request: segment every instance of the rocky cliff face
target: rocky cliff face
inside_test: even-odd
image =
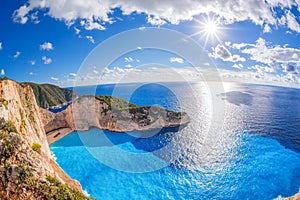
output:
[[[282,199],[284,200],[300,200],[300,190],[298,193],[293,196],[285,198]]]
[[[119,105],[109,105],[109,103],[93,96],[82,96],[76,100],[65,110],[59,113],[53,113],[41,108],[40,109],[46,133],[57,129],[64,128],[69,128],[73,130],[78,130],[80,131],[87,130],[91,127],[96,127],[107,130],[118,132],[142,131],[152,129],[157,129],[165,127],[173,127],[187,124],[190,120],[187,114],[183,112],[179,112],[169,111],[156,106],[152,107],[148,106],[140,107],[136,106],[132,107],[123,105],[121,110]]]
[[[0,80],[0,151],[1,155],[0,164],[1,181],[0,188],[0,199],[42,199],[43,196],[36,196],[38,189],[48,185],[55,184],[66,183],[73,189],[81,191],[81,187],[79,183],[71,179],[54,161],[48,146],[47,140],[40,114],[32,89],[28,86],[23,87],[11,80]],[[46,177],[50,178],[47,182]],[[56,180],[60,182],[52,181]]]

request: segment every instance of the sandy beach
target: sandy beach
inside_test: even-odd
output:
[[[47,140],[49,145],[57,141],[63,137],[73,131],[69,128],[61,128],[63,129],[59,129],[51,132],[47,134]]]

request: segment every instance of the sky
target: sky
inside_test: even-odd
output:
[[[196,81],[202,78],[209,80],[216,74],[221,80],[295,86],[300,83],[300,0],[233,0],[229,1],[191,0],[182,1],[164,0],[84,0],[30,0],[8,1],[0,0],[0,77],[6,76],[19,82],[30,81],[40,83],[50,83],[65,86],[71,86],[75,83],[82,85],[94,84],[100,80],[104,82],[164,81],[181,80]],[[135,50],[118,55],[110,62],[104,62],[103,58],[107,57],[125,44],[130,47],[130,41],[135,41],[139,34],[144,34],[149,28],[158,31],[161,35],[146,38],[148,44],[157,41],[161,37],[166,39],[161,44],[178,33],[199,45],[199,49],[195,49],[187,47],[182,47],[180,55],[171,49],[147,48],[136,44]],[[203,60],[202,64],[191,63],[186,53],[196,56],[199,50],[199,57]],[[109,43],[111,38],[116,38],[125,31],[128,37],[126,41],[119,39],[117,43]],[[99,54],[99,59],[88,67],[90,56],[96,50]],[[105,43],[110,44],[103,50],[99,50]],[[134,30],[134,34],[128,35],[126,31]],[[206,56],[201,57],[202,49]],[[168,30],[168,37],[163,30]]]

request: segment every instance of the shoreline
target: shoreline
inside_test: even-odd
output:
[[[49,145],[50,145],[55,142],[59,140],[73,131],[72,129],[68,128],[63,128],[56,130],[52,131],[47,134],[47,140]]]

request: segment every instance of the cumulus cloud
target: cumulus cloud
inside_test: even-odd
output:
[[[267,1],[257,0],[248,1],[240,0],[225,1],[221,0],[212,1],[208,0],[196,1],[180,1],[166,0],[162,1],[156,0],[147,1],[133,0],[128,1],[124,0],[108,0],[104,1],[94,0],[88,0],[84,1],[78,0],[42,0],[28,0],[26,3],[13,12],[13,21],[24,24],[29,20],[31,14],[38,11],[39,12],[65,22],[68,26],[73,24],[77,21],[81,22],[81,26],[88,30],[96,29],[101,30],[105,29],[105,23],[113,23],[117,19],[113,19],[112,15],[116,8],[120,9],[123,15],[129,15],[133,13],[145,13],[148,23],[155,25],[162,25],[166,23],[178,24],[182,21],[191,20],[200,15],[209,13],[217,16],[222,22],[227,24],[242,21],[248,20],[258,25],[262,25],[267,24],[277,26],[288,26],[291,30],[299,32],[300,30],[296,27],[300,26],[290,11],[293,6],[299,7],[299,1],[289,0],[284,1],[278,0]],[[285,16],[287,23],[283,23],[277,16]]]
[[[86,37],[90,42],[94,44],[95,42],[94,38],[91,36],[86,36]]]
[[[181,58],[177,57],[172,57],[168,60],[172,63],[181,63],[181,64],[185,61]]]
[[[29,72],[29,75],[32,76],[35,74],[33,72]]]
[[[300,69],[299,68],[299,67],[294,64],[287,63],[283,63],[281,66],[284,72],[288,73],[297,74],[298,74]]]
[[[42,59],[44,62],[42,63],[47,64],[51,64],[52,63],[52,59],[50,58],[45,57],[47,56],[43,56]]]
[[[231,67],[238,69],[242,69],[243,67],[243,65],[241,64],[235,64]]]
[[[18,51],[14,54],[13,58],[14,56],[15,59],[19,57],[21,53]]]
[[[77,35],[80,34],[81,30],[75,27],[74,28],[75,32]]]
[[[87,21],[81,20],[80,23],[81,27],[82,26],[87,30],[95,30],[93,29],[101,30],[105,30],[105,27],[96,22],[94,22],[90,20],[85,20]]]
[[[147,17],[147,22],[151,24],[152,25],[159,26],[163,25],[167,23],[166,21],[160,18],[155,16],[156,17],[150,16]]]
[[[225,46],[219,44],[214,48],[212,48],[213,52],[209,54],[211,56],[209,57],[218,58],[224,61],[237,62],[245,62],[246,60],[246,59],[237,54],[233,55],[231,53]]]
[[[3,69],[2,68],[0,73],[2,76],[5,75],[5,70]]]
[[[133,62],[135,60],[131,57],[125,57],[124,60],[126,62]]]
[[[0,50],[2,50],[3,49],[2,42],[0,42]]]
[[[134,67],[130,64],[125,65],[126,68],[130,68]]]
[[[78,75],[75,73],[69,73],[69,75],[68,76],[72,78],[74,78]]]
[[[34,60],[32,60],[28,62],[32,65],[35,65],[36,61]]]
[[[250,67],[247,69],[253,70],[259,74],[261,75],[267,73],[271,73],[275,72],[275,69],[273,67],[260,65],[255,65]]]
[[[295,15],[293,14],[289,11],[288,11],[286,15],[286,21],[287,25],[290,29],[299,33],[300,31],[300,26],[296,19]]]
[[[248,44],[244,43],[238,44],[232,44],[231,47],[240,50],[242,53],[250,55],[250,59],[260,63],[266,64],[271,67],[273,67],[275,71],[278,67],[278,63],[293,63],[295,64],[300,62],[300,50],[295,48],[290,48],[285,45],[284,46],[276,45],[272,45],[268,44],[266,40],[262,38],[258,38],[255,44]]]
[[[47,51],[52,50],[54,49],[54,48],[52,43],[48,42],[44,42],[44,43],[40,45],[40,50],[49,50]]]
[[[51,77],[50,79],[54,81],[58,81],[60,80],[56,77]]]
[[[265,24],[263,31],[263,33],[271,33],[272,31],[271,26],[270,28],[269,24]]]

